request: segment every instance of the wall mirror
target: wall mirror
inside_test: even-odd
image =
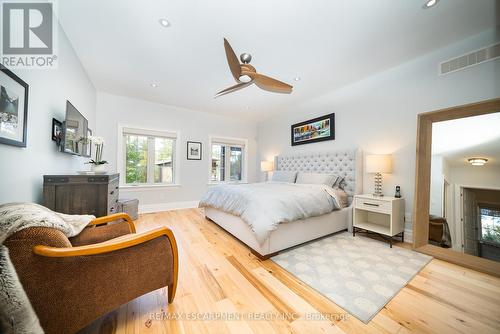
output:
[[[500,277],[500,98],[478,103],[425,113],[418,115],[416,180],[413,225],[415,250],[431,255],[437,258]]]

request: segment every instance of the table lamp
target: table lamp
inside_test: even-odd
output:
[[[266,181],[268,181],[268,172],[273,171],[274,165],[273,161],[261,161],[261,170],[262,172],[266,172]]]
[[[382,189],[382,173],[392,173],[392,159],[391,155],[366,155],[366,173],[375,173],[374,180],[374,194],[372,195],[379,197],[383,196]]]

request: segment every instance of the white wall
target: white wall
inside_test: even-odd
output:
[[[455,165],[450,167],[450,179],[453,183],[464,187],[473,188],[500,189],[500,166],[496,165],[490,165],[486,164],[483,166],[474,166],[470,165],[456,166]]]
[[[366,153],[392,153],[394,161],[392,174],[384,177],[384,194],[394,195],[394,185],[401,185],[402,193],[406,200],[407,223],[411,217],[414,187],[417,114],[428,111],[494,98],[500,96],[500,60],[491,61],[474,67],[443,76],[438,75],[438,63],[449,58],[495,43],[497,32],[492,30],[485,32],[421,57],[338,90],[308,101],[286,112],[259,123],[258,132],[259,155],[261,159],[271,160],[274,155],[286,152],[336,150],[360,147]],[[290,124],[332,112],[336,113],[336,140],[294,147],[290,147]],[[364,192],[369,193],[373,191],[373,175],[364,175]]]
[[[430,196],[430,206],[429,213],[433,215],[442,216],[443,214],[443,201],[444,181],[444,177],[443,168],[444,160],[442,156],[438,155],[432,155],[431,162],[431,173]]]
[[[120,189],[120,197],[138,198],[143,212],[148,211],[191,206],[200,199],[207,188],[209,180],[209,149],[208,144],[210,135],[243,138],[248,139],[248,182],[255,182],[257,178],[257,156],[256,137],[257,129],[255,124],[221,116],[177,107],[164,105],[137,99],[120,96],[99,92],[97,96],[97,134],[104,137],[106,142],[103,158],[109,162],[108,171],[117,171],[117,150],[118,128],[119,124],[145,129],[178,131],[180,135],[180,152],[176,153],[180,161],[179,179],[180,187],[175,187]],[[186,144],[187,140],[202,142],[203,159],[199,161],[186,159]]]
[[[88,119],[90,128],[95,129],[95,114],[96,92],[65,34],[59,26],[58,33],[59,65],[57,70],[18,70],[12,71],[29,85],[27,143],[27,148],[22,148],[0,144],[0,203],[16,201],[23,201],[42,202],[42,196],[43,174],[56,174],[73,173],[84,168],[83,164],[87,159],[58,152],[55,143],[51,139],[51,126],[53,117],[61,121],[65,119],[66,100],[68,100]]]

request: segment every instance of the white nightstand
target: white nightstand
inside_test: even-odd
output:
[[[404,199],[386,196],[380,197],[376,197],[372,195],[354,195],[353,227],[353,236],[355,236],[356,229],[372,232],[389,237],[390,246],[392,249],[392,237],[400,235],[404,243],[404,226],[405,208]]]

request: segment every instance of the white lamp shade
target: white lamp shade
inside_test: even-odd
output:
[[[391,173],[392,171],[392,160],[391,155],[368,155],[365,157],[366,165],[366,172],[369,173]]]
[[[261,170],[262,172],[266,172],[273,171],[274,165],[275,164],[271,161],[261,161]]]

